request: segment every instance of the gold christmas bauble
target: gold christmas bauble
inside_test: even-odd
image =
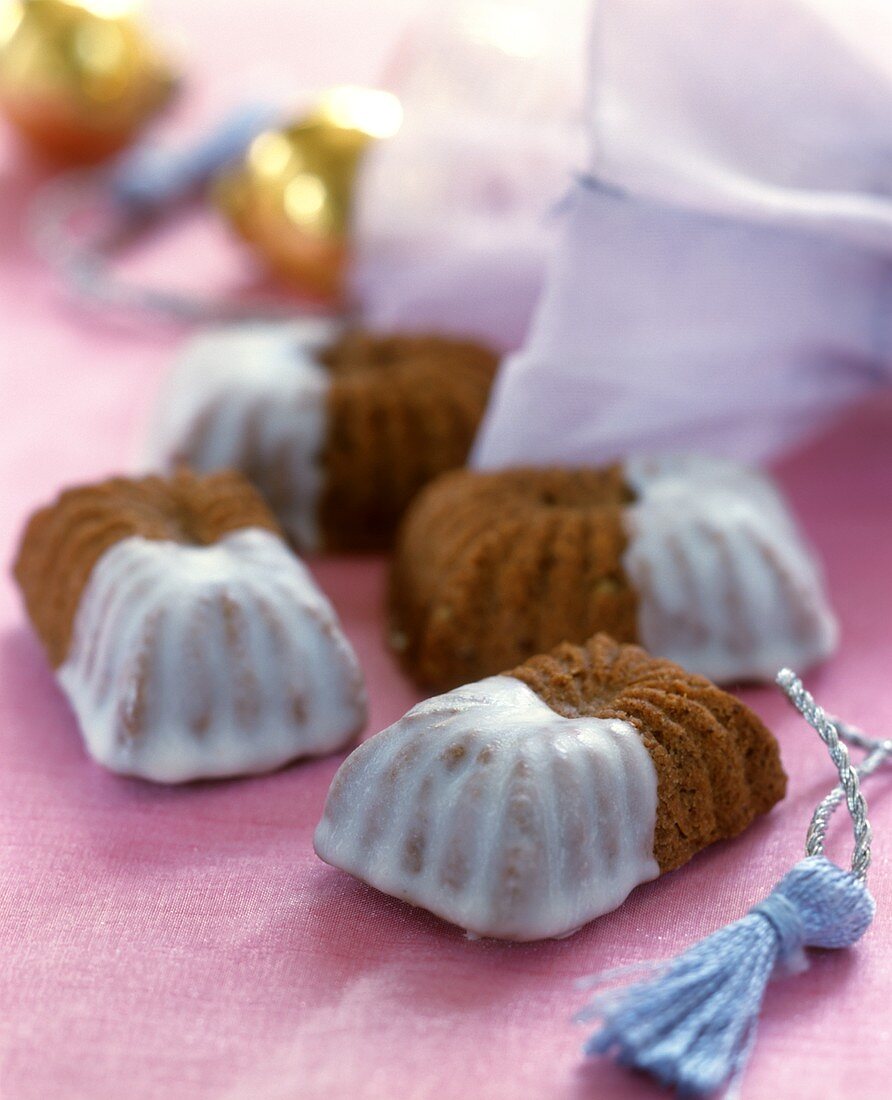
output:
[[[239,235],[253,246],[273,270],[304,292],[328,300],[340,298],[350,251],[350,224],[354,190],[360,159],[371,142],[393,135],[402,121],[400,102],[385,91],[343,86],[322,94],[308,114],[292,125],[261,133],[250,145],[242,162],[219,177],[214,194],[218,206]]]
[[[66,162],[88,162],[100,159],[126,146],[141,126],[168,101],[176,85],[176,77],[136,19],[134,0],[0,0],[0,111],[38,149]]]

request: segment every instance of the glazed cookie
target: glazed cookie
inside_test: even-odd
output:
[[[391,642],[409,672],[422,684],[444,688],[494,673],[565,640],[581,642],[600,629],[720,682],[771,679],[785,663],[803,670],[835,649],[837,627],[824,594],[820,570],[778,492],[764,476],[733,463],[703,458],[669,457],[637,458],[603,469],[515,469],[491,473],[456,471],[428,486],[408,513],[398,539],[390,586]]]
[[[561,937],[620,904],[635,886],[681,865],[708,844],[737,835],[784,796],[786,783],[775,739],[751,710],[707,680],[600,634],[581,647],[565,644],[506,673],[481,680],[419,704],[397,723],[358,747],[337,771],[314,839],[321,859],[398,898],[425,908],[475,935],[515,940]]]
[[[30,519],[14,567],[31,620],[76,714],[90,755],[111,770],[166,783],[267,771],[299,757],[330,753],[352,742],[365,722],[365,695],[359,666],[331,607],[304,566],[288,548],[269,509],[248,482],[236,473],[199,477],[183,472],[171,478],[117,479],[69,490]]]
[[[358,331],[338,336],[333,326],[300,324],[242,325],[201,335],[187,346],[177,362],[157,410],[147,456],[149,467],[170,471],[183,463],[199,471],[238,468],[261,490],[291,540],[302,550],[370,550],[390,547],[397,522],[418,490],[434,477],[464,463],[486,403],[496,364],[494,354],[478,344],[435,336],[376,336]]]

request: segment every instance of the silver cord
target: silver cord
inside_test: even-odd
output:
[[[836,716],[828,714],[827,716],[837,728],[840,738],[848,744],[868,752],[872,752],[876,749],[882,747],[888,752],[892,754],[892,739],[879,739],[871,737],[866,734],[856,726],[843,721]]]
[[[816,808],[811,820],[806,839],[806,855],[822,855],[831,816],[844,797],[844,789],[840,786],[829,793]],[[877,746],[855,769],[860,780],[869,775],[885,762],[891,750],[886,744]],[[866,865],[863,873],[859,877],[863,879],[866,874]]]
[[[865,882],[871,859],[871,828],[867,816],[867,805],[860,788],[860,777],[867,776],[892,756],[892,740],[872,739],[856,728],[834,720],[817,704],[795,673],[785,668],[778,673],[776,681],[793,705],[826,745],[839,774],[840,784],[823,799],[812,816],[806,839],[806,855],[811,856],[823,854],[829,821],[835,809],[844,798],[852,820],[855,843],[851,866],[852,872],[859,881]],[[866,751],[868,755],[857,767],[853,765],[843,739]]]
[[[108,182],[102,171],[72,171],[49,181],[37,192],[28,214],[28,231],[33,250],[83,303],[127,313],[148,314],[175,322],[188,324],[242,320],[286,320],[304,316],[322,316],[328,311],[310,306],[275,302],[247,305],[235,301],[217,300],[138,284],[113,274],[111,262],[117,250],[138,238],[156,220],[136,217],[102,202]],[[103,215],[101,224],[88,234],[75,232],[71,225],[77,216]]]

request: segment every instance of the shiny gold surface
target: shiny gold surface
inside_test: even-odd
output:
[[[371,142],[394,134],[403,119],[399,101],[388,92],[345,86],[325,92],[305,118],[281,130],[263,132],[252,142],[241,164],[221,177],[214,192],[217,204],[236,231],[257,250],[275,271],[306,292],[328,299],[339,297],[349,256],[349,230],[355,179],[362,155]]]
[[[168,100],[176,84],[174,75],[134,17],[136,4],[123,0],[0,0],[0,109],[26,138],[43,150],[70,162],[95,160],[125,146],[139,128]]]

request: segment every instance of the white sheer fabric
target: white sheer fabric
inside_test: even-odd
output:
[[[589,58],[590,178],[577,183],[567,201],[555,256],[525,347],[506,361],[473,457],[477,466],[601,460],[643,448],[694,449],[759,461],[792,446],[872,388],[888,383],[892,366],[892,3],[880,0],[603,0],[597,6]]]
[[[394,57],[389,85],[400,95],[406,114],[399,134],[369,152],[356,199],[353,289],[367,323],[377,328],[433,329],[485,338],[501,349],[520,345],[541,288],[546,258],[558,227],[546,215],[566,186],[571,170],[583,166],[585,145],[582,118],[585,24],[588,0],[444,0],[417,20]]]

